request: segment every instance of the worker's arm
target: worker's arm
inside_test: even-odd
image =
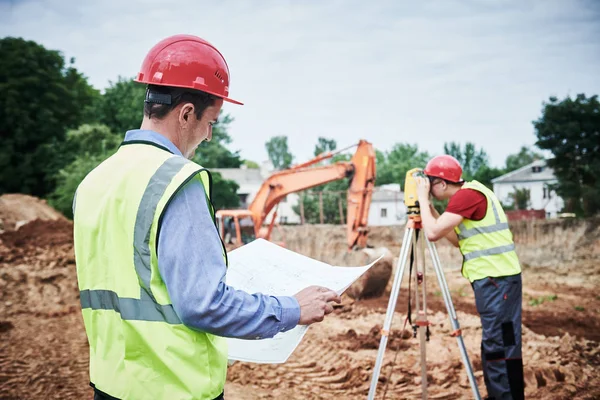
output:
[[[454,229],[452,229],[444,236],[454,247],[459,247],[458,237]],[[437,221],[439,221],[440,215],[432,204],[430,204],[430,210],[433,216],[436,220]],[[457,215],[457,214],[448,213],[444,213],[444,214],[448,214]],[[461,221],[462,223],[462,218]]]
[[[417,193],[419,201],[422,223],[424,229],[428,239],[434,242],[444,237],[446,237],[454,246],[458,247],[458,238],[453,229],[463,221],[463,217],[457,214],[446,212],[437,218],[434,214],[434,210],[429,200],[430,188],[429,180],[426,178],[417,178]]]
[[[165,211],[161,226],[158,247],[158,257],[160,273],[166,285],[175,311],[185,325],[191,328],[221,336],[253,339],[273,337],[277,333],[289,330],[297,325],[301,315],[298,300],[293,297],[252,294],[236,290],[225,284],[226,265],[223,258],[221,241],[208,209],[203,187],[195,178],[175,196]]]

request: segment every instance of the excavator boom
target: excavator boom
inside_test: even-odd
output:
[[[323,160],[333,157],[334,153],[325,153],[307,162],[273,174],[264,182],[250,205],[249,209],[254,216],[255,232],[259,231],[266,218],[276,205],[288,194],[300,191],[341,179],[350,178],[351,182],[348,190],[347,229],[348,244],[349,248],[358,247],[366,247],[368,215],[376,174],[374,149],[370,143],[361,140],[354,155],[350,161],[340,161],[329,165],[317,166],[312,166]]]

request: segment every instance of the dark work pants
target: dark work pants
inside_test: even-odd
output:
[[[515,400],[524,399],[524,386],[521,341],[522,287],[521,274],[511,276],[480,279],[472,283],[474,291],[477,310],[480,315],[482,327],[482,336],[481,355],[484,378],[489,398],[497,400],[511,399]]]

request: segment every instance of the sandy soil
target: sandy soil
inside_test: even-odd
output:
[[[0,233],[0,399],[90,398],[87,343],[80,312],[70,222],[62,219],[47,221],[33,221],[15,231]],[[515,237],[524,267],[524,357],[527,398],[535,399],[600,399],[600,297],[597,291],[600,270],[597,220],[571,225],[515,226]],[[285,365],[260,365],[237,363],[229,369],[226,397],[230,399],[362,399],[366,397],[379,342],[379,331],[384,319],[388,293],[378,298],[355,300],[349,298],[324,322],[311,327],[301,345]],[[432,399],[470,398],[470,389],[460,359],[455,339],[449,336],[450,328],[444,305],[434,275],[428,274],[428,304],[432,335],[427,345],[429,394]],[[387,383],[387,398],[420,398],[419,346],[410,329],[402,331],[407,305],[406,281],[397,305],[391,340],[388,347],[380,381],[379,399]],[[469,354],[473,363],[480,388],[484,394],[479,351],[481,331],[470,286],[459,274],[459,259],[450,247],[440,245],[439,249]],[[286,245],[313,257],[340,265],[352,265],[360,256],[345,253],[343,227],[315,226],[307,236],[307,227],[287,228]],[[396,228],[373,229],[371,239],[375,246],[385,245],[397,255],[403,230]],[[326,239],[331,246],[320,246]]]

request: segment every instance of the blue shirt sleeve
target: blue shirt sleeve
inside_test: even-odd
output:
[[[259,339],[272,337],[278,333],[286,331],[296,326],[300,317],[300,306],[294,297],[264,295],[259,293],[251,294],[237,290],[225,284],[226,267],[222,253],[222,244],[208,208],[203,185],[194,178],[176,194],[164,212],[159,236],[158,251],[158,264],[161,275],[165,283],[175,311],[185,325],[191,328],[220,336],[250,339]]]

